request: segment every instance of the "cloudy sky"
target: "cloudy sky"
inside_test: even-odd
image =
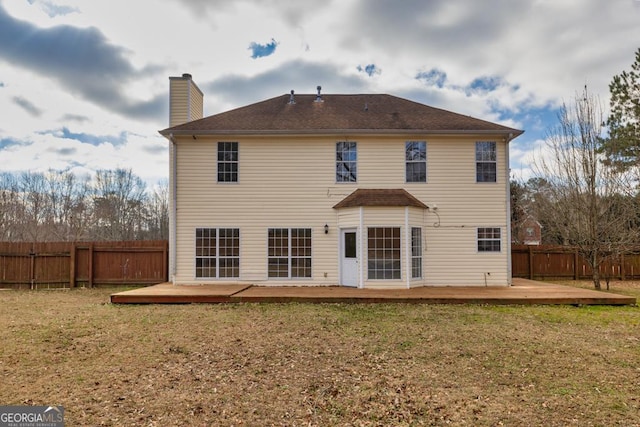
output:
[[[324,93],[385,93],[526,130],[525,134],[511,143],[512,176],[528,177],[531,152],[541,145],[546,129],[554,124],[558,106],[586,85],[608,106],[608,85],[613,75],[629,69],[640,43],[640,0],[458,0],[65,0],[0,0],[0,171],[69,169],[82,174],[98,169],[129,168],[151,184],[168,177],[168,143],[156,132],[168,126],[168,77],[190,72],[205,95],[205,116],[287,93],[314,93],[316,85],[322,85]]]

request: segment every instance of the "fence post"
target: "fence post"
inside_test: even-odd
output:
[[[35,248],[32,246],[29,254],[30,258],[30,288],[31,290],[35,289],[35,265],[36,257]]]
[[[76,288],[76,246],[74,242],[70,243],[69,252],[70,257],[69,272],[70,270],[69,277],[69,284],[70,288]]]
[[[93,274],[94,262],[94,244],[92,241],[89,245],[88,264],[88,272],[89,288],[93,288],[94,272]]]
[[[625,265],[625,257],[623,252],[621,255],[620,253],[620,276],[622,281],[626,280]]]
[[[576,248],[574,251],[574,280],[579,280],[579,270],[578,266],[579,258],[578,251]]]
[[[168,250],[168,241],[165,241],[163,245],[163,255],[162,253],[163,258],[163,262],[162,266],[164,274],[163,275],[163,279],[164,283],[169,281],[168,276],[168,255],[169,257]]]
[[[529,245],[528,249],[529,275],[529,279],[532,280],[534,279],[534,260],[533,245]]]

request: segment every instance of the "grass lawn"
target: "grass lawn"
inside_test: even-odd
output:
[[[640,307],[507,306],[381,304],[377,305],[319,304],[153,305],[111,305],[108,301],[113,289],[78,290],[66,291],[0,291],[0,405],[64,405],[67,425],[183,425],[392,426],[415,425],[640,426]],[[640,296],[640,284],[612,282],[612,291]]]

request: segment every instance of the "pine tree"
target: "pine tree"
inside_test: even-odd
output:
[[[631,66],[631,71],[624,71],[619,75],[614,76],[609,86],[611,96],[610,105],[611,109],[607,124],[609,128],[609,139],[605,141],[603,147],[609,163],[618,167],[623,170],[640,167],[640,47],[635,54],[635,61]]]

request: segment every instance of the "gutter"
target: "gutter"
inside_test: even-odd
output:
[[[173,128],[161,131],[160,134],[167,136],[189,136],[230,135],[238,136],[275,135],[356,135],[426,135],[504,135],[508,142],[524,132],[516,129],[490,130],[439,130],[417,129],[382,129],[378,130],[372,129],[329,129],[281,130],[209,130],[202,129],[182,130]]]

